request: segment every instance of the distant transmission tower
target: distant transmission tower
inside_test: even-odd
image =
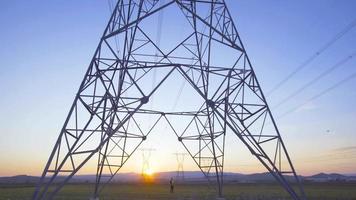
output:
[[[53,199],[56,195],[83,166],[91,165],[96,167],[96,185],[91,198],[97,199],[103,187],[114,177],[160,121],[166,122],[202,172],[215,187],[219,196],[223,196],[223,175],[225,140],[226,134],[242,142],[250,152],[295,200],[306,199],[304,192],[259,83],[236,27],[224,0],[167,0],[163,3],[158,0],[118,0],[92,59],[77,92],[73,103],[55,144],[33,196],[33,200]],[[164,86],[175,87],[177,79],[184,79],[188,85],[182,93],[190,96],[179,112],[169,112],[163,107],[151,109],[148,103],[155,94],[155,101],[161,97],[170,97],[173,90],[163,90],[162,83],[173,82]],[[159,12],[164,10],[174,14],[167,18],[168,23],[162,24],[161,45],[157,45],[152,38],[156,37],[156,32],[152,27]],[[185,26],[173,34],[178,22],[183,22]],[[143,128],[149,119],[153,119],[153,125],[148,128]],[[293,187],[287,180],[294,180]],[[155,80],[152,87],[151,81],[153,76]],[[174,35],[179,34],[180,38]]]
[[[186,155],[189,155],[186,153],[174,153],[175,157],[176,155],[177,165],[177,169],[176,180],[180,180],[184,181],[185,177],[184,174],[184,159]]]
[[[147,171],[148,173],[151,169],[150,166],[150,159],[152,151],[155,151],[155,149],[151,148],[143,148],[139,149],[142,151],[142,157],[143,161],[141,175],[143,176],[147,175]]]

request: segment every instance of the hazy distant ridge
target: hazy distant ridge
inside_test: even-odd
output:
[[[226,172],[224,175],[224,182],[241,182],[246,183],[271,182],[275,181],[272,175],[268,173],[264,173],[244,174],[238,173]],[[321,173],[310,176],[299,176],[303,181],[320,182],[340,181],[344,181],[348,182],[355,181],[356,183],[356,176],[352,176],[334,173],[326,174],[328,173]],[[21,175],[16,176],[6,177],[0,177],[0,184],[21,184],[36,183],[39,181],[39,177],[33,176]],[[119,173],[113,180],[113,182],[138,182],[142,181],[142,175],[135,173]],[[185,182],[206,182],[206,179],[202,173],[198,171],[188,171],[184,173],[185,175]],[[168,181],[171,177],[175,178],[177,172],[161,172],[155,174],[155,180],[158,182],[163,182]],[[73,183],[80,183],[89,182],[91,183],[95,181],[95,175],[77,175],[70,181]],[[62,181],[65,177],[57,179],[58,182]],[[287,180],[292,177],[287,176]]]

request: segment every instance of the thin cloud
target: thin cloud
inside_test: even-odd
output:
[[[343,147],[334,149],[333,151],[336,152],[356,152],[356,146],[346,146],[348,147]]]
[[[309,111],[317,109],[319,107],[314,103],[310,102],[300,107],[296,110],[296,112]]]

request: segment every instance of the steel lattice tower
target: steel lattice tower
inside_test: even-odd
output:
[[[152,151],[156,150],[152,148],[144,148],[139,150],[143,151],[142,152],[142,158],[143,160],[142,165],[141,176],[145,177],[145,173],[150,170],[150,159]]]
[[[62,187],[85,165],[94,158],[97,176],[93,198],[98,198],[103,186],[111,180],[160,121],[165,121],[197,165],[208,179],[216,185],[218,195],[222,196],[225,139],[226,133],[230,133],[242,142],[248,149],[294,199],[306,199],[303,190],[255,74],[250,61],[232,18],[223,0],[168,0],[164,2],[157,0],[118,0],[110,19],[83,79],[55,145],[33,196],[33,200],[53,199]],[[149,109],[148,103],[159,90],[163,83],[173,76],[184,78],[195,94],[194,102],[196,106],[194,110],[184,110],[177,112],[168,112],[164,110]],[[161,11],[173,7],[177,9],[191,31],[182,40],[170,39],[169,42],[175,44],[170,48],[162,48],[153,41],[149,21]],[[139,121],[148,117],[155,120],[149,129],[142,129]],[[285,175],[290,175],[298,187],[292,187]],[[153,76],[156,80],[152,88],[147,78]],[[176,121],[187,122],[182,129]],[[170,37],[162,33],[162,37]]]
[[[177,165],[177,169],[176,180],[180,181],[184,181],[185,177],[184,176],[184,159],[186,155],[189,155],[185,153],[174,153],[175,157],[176,155]]]

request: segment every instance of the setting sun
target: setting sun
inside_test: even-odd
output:
[[[154,171],[150,169],[148,169],[144,171],[144,176],[153,176],[154,175]]]
[[[142,174],[143,182],[148,183],[153,183],[154,181],[154,177],[155,179],[154,175],[154,171],[150,169],[145,169],[147,170],[144,170]]]

